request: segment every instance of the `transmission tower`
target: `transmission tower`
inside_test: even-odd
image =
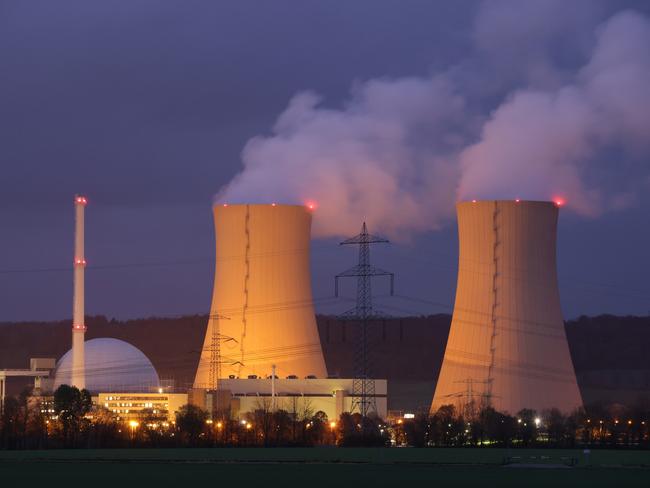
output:
[[[229,320],[229,318],[219,314],[209,315],[212,322],[211,327],[211,338],[209,372],[209,388],[216,389],[218,380],[221,376],[221,366],[222,362],[221,349],[221,342],[234,341],[234,338],[222,335],[219,331],[219,320]]]
[[[364,221],[360,234],[341,242],[340,245],[359,245],[359,260],[357,265],[335,276],[335,296],[338,296],[339,285],[339,278],[357,277],[357,291],[356,306],[339,317],[340,319],[357,322],[359,327],[357,340],[355,344],[354,371],[352,401],[351,412],[358,410],[362,417],[366,417],[370,411],[376,412],[375,387],[374,378],[372,380],[369,361],[370,357],[370,350],[368,338],[368,329],[369,321],[388,317],[383,313],[373,309],[372,303],[371,280],[372,276],[390,276],[390,294],[393,295],[394,283],[394,274],[370,265],[370,244],[383,243],[389,243],[387,239],[372,235],[368,233],[366,224]]]

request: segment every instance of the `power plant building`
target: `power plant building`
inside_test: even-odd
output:
[[[538,411],[555,407],[568,413],[582,404],[565,332],[560,303],[556,267],[556,237],[559,206],[551,202],[523,201],[474,201],[458,203],[457,207],[459,239],[459,268],[454,312],[443,361],[431,408],[433,413],[442,405],[453,404],[461,410],[489,405],[498,410],[515,414],[526,407]]]
[[[271,378],[248,378],[246,379],[223,379],[219,381],[219,390],[214,391],[204,390],[194,390],[190,396],[192,402],[218,417],[225,414],[237,418],[244,418],[246,414],[258,410],[276,411],[281,410],[300,416],[307,412],[312,415],[319,411],[325,413],[329,419],[337,420],[342,413],[353,411],[353,379],[342,379],[336,378],[320,379],[276,378],[274,382]],[[376,414],[381,418],[386,418],[388,413],[387,396],[387,379],[374,380],[375,388],[372,395],[376,408]]]
[[[140,421],[144,420],[173,422],[177,413],[183,406],[187,404],[188,398],[187,393],[170,393],[162,392],[137,392],[133,393],[123,392],[103,392],[98,394],[93,400],[94,404],[106,409],[119,419],[129,421],[131,420]]]
[[[218,205],[213,208],[216,239],[216,254],[215,277],[211,313],[194,383],[195,388],[216,388],[218,379],[229,378],[265,377],[271,374],[274,365],[279,376],[315,377],[325,378],[327,373],[314,314],[310,274],[310,235],[312,215],[308,207],[293,205]]]

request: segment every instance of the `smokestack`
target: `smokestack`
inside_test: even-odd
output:
[[[71,385],[81,389],[85,388],[85,369],[84,344],[86,327],[84,321],[85,310],[84,309],[84,269],[86,264],[84,250],[84,213],[87,200],[84,196],[77,195],[75,198],[75,230],[74,281],[73,312],[72,335],[72,362]]]
[[[216,238],[216,260],[212,307],[204,344],[194,384],[195,388],[216,388],[218,378],[226,378],[232,375],[243,379],[252,374],[265,378],[275,367],[279,375],[289,375],[326,377],[327,373],[315,319],[311,289],[309,251],[310,247],[311,210],[305,206],[287,205],[245,205],[216,205],[213,210]]]
[[[515,414],[525,407],[539,411],[554,407],[568,413],[582,404],[566,337],[560,303],[556,269],[556,238],[559,203],[526,201],[471,201],[457,204],[459,239],[459,266],[455,306],[447,345],[431,408],[433,413],[442,405],[452,404],[468,415],[484,406],[492,406],[497,410]]]

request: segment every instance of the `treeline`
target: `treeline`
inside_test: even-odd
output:
[[[476,412],[462,414],[452,405],[443,406],[433,415],[421,413],[410,419],[398,420],[396,438],[398,444],[419,447],[431,446],[444,447],[488,446],[499,447],[541,447],[564,448],[590,447],[625,448],[650,448],[650,406],[644,401],[632,407],[617,405],[607,407],[600,405],[591,405],[566,415],[556,409],[550,409],[539,413],[529,409],[523,409],[515,415],[499,412],[490,407],[482,407]]]
[[[298,411],[271,410],[268,401],[260,401],[259,408],[240,419],[231,418],[227,413],[215,413],[211,419],[207,411],[193,405],[185,405],[177,412],[173,421],[151,409],[143,409],[136,418],[121,419],[105,408],[93,405],[89,391],[63,385],[55,391],[53,401],[44,402],[37,397],[31,397],[27,391],[17,397],[7,397],[0,418],[0,449],[106,448],[149,447],[288,446],[308,446],[329,445],[352,446],[364,445],[385,446],[390,445],[390,431],[381,419],[364,419],[358,414],[344,414],[338,419],[329,419],[323,411],[313,412],[308,403]]]
[[[7,397],[0,418],[0,449],[105,448],[143,447],[197,447],[242,446],[276,447],[283,446],[343,446],[484,447],[550,447],[565,448],[588,447],[625,448],[650,448],[650,407],[646,402],[630,407],[592,405],[567,415],[554,408],[540,413],[525,408],[514,416],[499,412],[490,407],[464,408],[461,413],[452,405],[443,406],[435,414],[419,413],[410,418],[399,417],[387,422],[381,419],[346,413],[335,419],[329,419],[323,411],[313,412],[308,403],[300,411],[272,410],[267,400],[261,399],[257,409],[242,418],[233,418],[226,412],[214,412],[211,416],[204,410],[192,405],[183,406],[172,421],[158,412],[145,409],[135,417],[121,419],[103,407],[92,405],[90,393],[63,384],[54,394],[53,400],[45,403],[25,392],[18,397]]]

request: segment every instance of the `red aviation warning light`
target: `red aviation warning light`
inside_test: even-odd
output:
[[[561,197],[554,197],[553,200],[556,205],[556,206],[560,207],[565,205],[565,199]]]
[[[315,210],[316,208],[316,203],[312,201],[308,201],[306,204],[307,208],[310,210]]]
[[[87,200],[86,197],[82,196],[76,196],[75,201],[75,203],[82,205],[86,205],[87,204]]]

